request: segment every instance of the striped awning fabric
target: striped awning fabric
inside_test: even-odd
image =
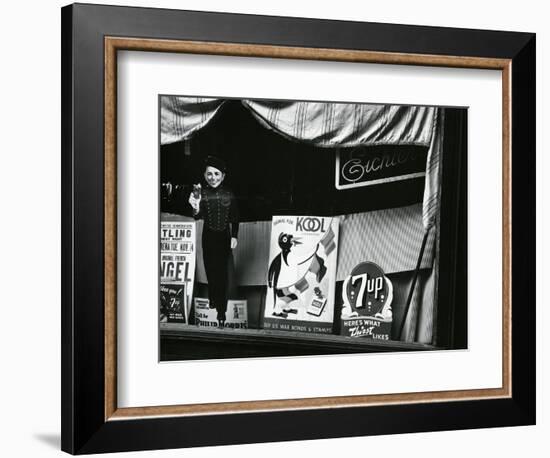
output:
[[[310,143],[320,147],[349,147],[365,145],[423,145],[429,147],[426,164],[426,175],[423,202],[423,223],[425,230],[429,230],[435,222],[440,200],[440,160],[443,141],[443,122],[444,110],[436,107],[350,103],[261,100],[242,100],[241,102],[263,126],[290,139]],[[208,123],[225,103],[225,99],[173,96],[163,96],[160,101],[161,111],[161,144],[171,143],[189,138]]]

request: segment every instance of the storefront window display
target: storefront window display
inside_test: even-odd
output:
[[[269,100],[231,99],[164,95],[159,97],[161,188],[160,301],[161,360],[428,349],[467,348],[465,271],[466,223],[466,108]]]

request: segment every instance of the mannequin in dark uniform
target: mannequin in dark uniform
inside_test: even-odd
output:
[[[203,258],[208,284],[210,308],[216,308],[219,326],[223,328],[226,319],[229,257],[232,249],[236,248],[239,225],[237,203],[234,194],[228,187],[223,185],[226,169],[224,162],[218,158],[209,155],[205,163],[204,178],[207,186],[194,185],[194,189],[188,198],[195,218],[204,220],[202,239]]]

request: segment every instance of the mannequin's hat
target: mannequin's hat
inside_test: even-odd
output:
[[[223,173],[227,172],[226,171],[226,166],[225,162],[221,159],[215,156],[208,156],[205,161],[205,168],[210,166],[215,168],[219,170]]]

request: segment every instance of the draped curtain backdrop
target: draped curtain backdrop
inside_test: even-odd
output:
[[[443,109],[433,107],[365,104],[243,100],[242,103],[263,126],[289,139],[306,142],[316,146],[332,148],[377,145],[416,145],[429,147],[426,166],[426,182],[423,200],[423,221],[426,231],[434,224],[439,202],[440,166],[440,158],[443,134]],[[168,144],[188,139],[212,120],[226,100],[222,99],[170,96],[162,96],[161,101],[161,144]]]
[[[193,134],[208,124],[214,117],[224,103],[224,99],[170,96],[161,96],[161,145],[173,143],[191,138]]]
[[[428,147],[422,214],[423,226],[426,233],[435,225],[440,199],[440,156],[443,143],[443,109],[434,107],[345,103],[331,103],[263,100],[242,100],[242,103],[263,126],[291,140],[305,142],[318,147],[334,148],[379,145],[415,145]],[[223,105],[225,99],[170,96],[162,96],[161,101],[161,144],[168,144],[188,139],[212,120]],[[415,340],[414,336],[419,334],[415,324],[417,313],[426,314],[426,310],[421,312],[415,308],[408,315],[403,337],[406,340]],[[429,341],[432,337],[431,331],[435,310],[428,312],[430,322],[420,326],[426,328],[420,340]]]

